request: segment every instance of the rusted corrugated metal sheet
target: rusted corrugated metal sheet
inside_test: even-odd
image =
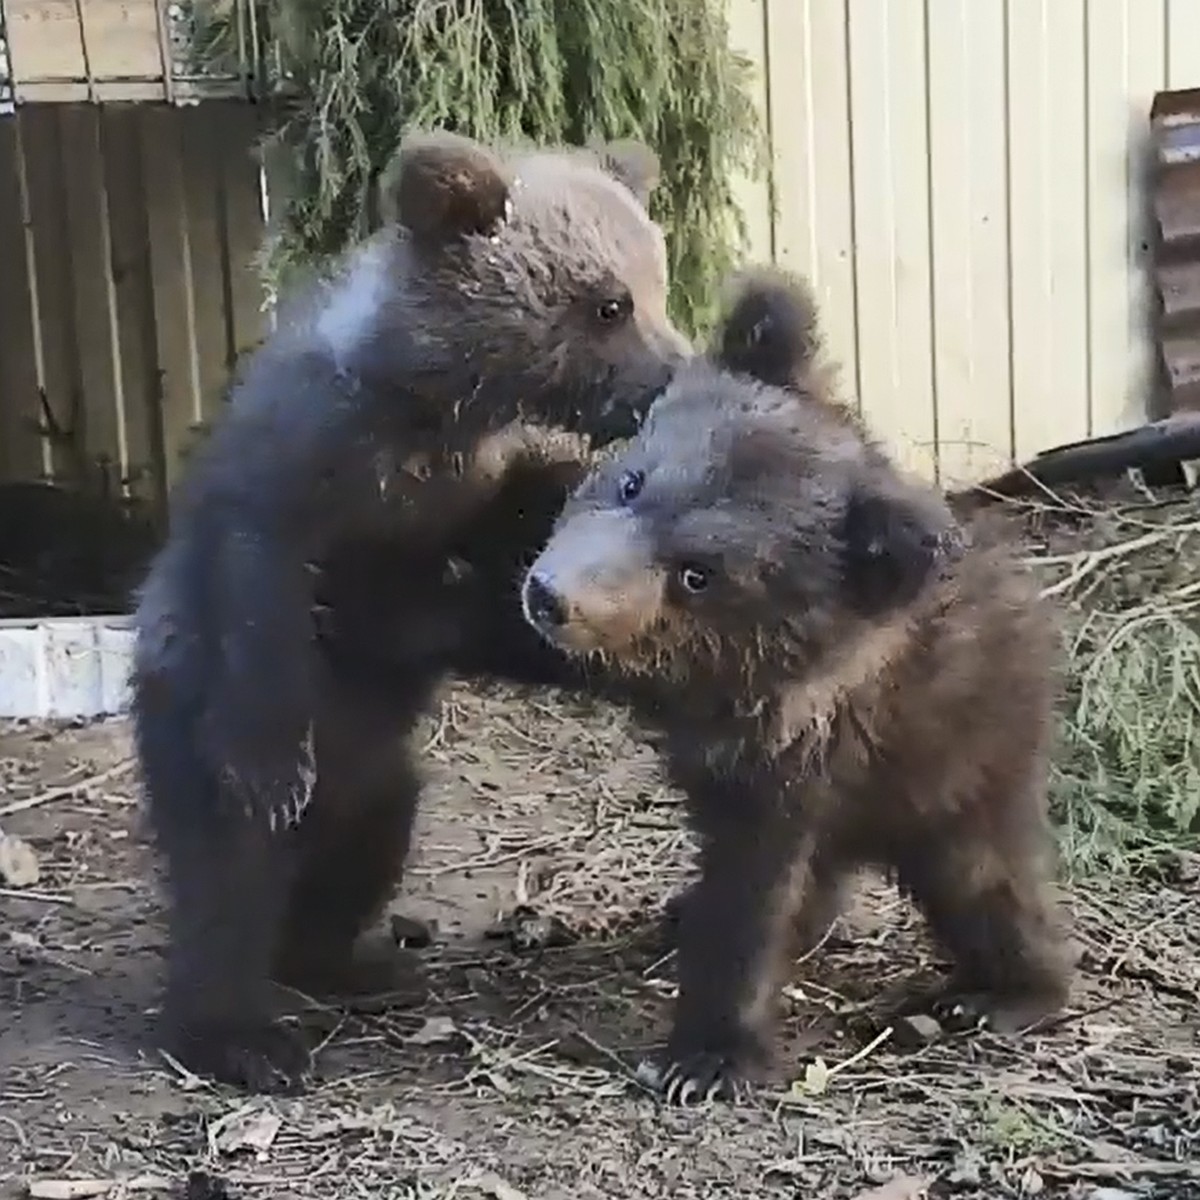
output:
[[[1168,412],[1200,411],[1200,88],[1157,93],[1151,110],[1152,136],[1156,159],[1153,183],[1153,212],[1157,234],[1154,258],[1154,276],[1160,304],[1158,327],[1159,352]]]

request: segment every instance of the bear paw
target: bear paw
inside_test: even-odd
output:
[[[999,996],[989,992],[949,990],[936,999],[932,1007],[932,1014],[944,1030],[954,1033],[987,1031],[1005,1035],[1016,1034],[1038,1023],[1055,1012],[1061,1006],[1058,997],[1034,995],[1026,996]]]
[[[221,1024],[195,1024],[177,1031],[173,1038],[180,1063],[193,1072],[250,1093],[267,1094],[289,1094],[303,1090],[312,1066],[311,1054],[300,1032],[276,1023],[270,1023],[259,1026],[232,1026]]]

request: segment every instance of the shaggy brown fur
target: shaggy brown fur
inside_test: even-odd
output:
[[[408,850],[419,787],[406,736],[443,674],[455,666],[502,673],[557,668],[561,660],[524,625],[515,597],[521,553],[540,544],[581,465],[582,445],[529,434],[554,427],[604,439],[629,435],[688,347],[665,316],[666,264],[663,238],[643,206],[658,169],[650,152],[636,146],[499,154],[459,136],[413,134],[384,183],[388,227],[350,255],[332,284],[320,287],[296,322],[282,325],[252,358],[223,419],[173,500],[171,535],[150,569],[137,609],[134,730],[170,895],[170,943],[165,1018],[171,1049],[192,1069],[257,1091],[294,1087],[309,1069],[308,1047],[272,1018],[271,979],[311,992],[381,990],[392,980],[394,960],[364,956],[358,938],[390,898]]]
[[[937,492],[901,475],[835,406],[754,381],[755,357],[729,354],[726,327],[711,358],[684,366],[627,452],[591,475],[567,506],[523,587],[526,616],[548,640],[576,655],[596,654],[644,688],[645,712],[666,723],[670,773],[685,793],[700,843],[700,880],[682,902],[679,936],[679,996],[663,1080],[672,1099],[721,1092],[767,1064],[771,1010],[791,951],[811,945],[838,912],[841,886],[860,864],[886,867],[921,908],[957,967],[947,996],[1001,1028],[1017,1028],[1059,1006],[1068,978],[1048,889],[1044,792],[1058,647],[1055,623],[1004,543],[958,527]],[[751,280],[737,313],[764,302]],[[770,355],[764,374],[786,384]],[[798,339],[802,359],[812,339]],[[800,360],[790,378],[806,376]]]

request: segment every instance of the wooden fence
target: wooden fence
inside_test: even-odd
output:
[[[1054,444],[1120,429],[1141,420],[1155,407],[1145,140],[1151,101],[1159,89],[1200,85],[1200,0],[729,0],[733,39],[759,67],[755,93],[771,135],[773,178],[742,187],[755,259],[775,258],[808,274],[816,284],[832,353],[843,364],[843,385],[874,427],[910,465],[949,484],[969,481]],[[214,415],[232,360],[263,331],[262,291],[251,262],[262,237],[259,172],[250,152],[259,117],[254,105],[212,100],[199,106],[32,104],[0,122],[0,480],[75,475],[98,464],[133,493],[161,501],[196,425]]]
[[[133,494],[159,505],[196,427],[217,411],[231,364],[264,330],[263,291],[252,262],[264,232],[259,173],[252,151],[260,116],[252,104],[222,101],[195,106],[51,104],[22,106],[17,115],[0,119],[0,479],[70,478],[98,471]]]

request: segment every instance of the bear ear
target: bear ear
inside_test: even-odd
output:
[[[596,145],[594,151],[603,170],[625,186],[635,197],[643,207],[647,207],[651,196],[660,179],[661,169],[658,156],[649,146],[636,140],[624,139]]]
[[[960,558],[965,539],[941,498],[887,485],[880,487],[860,483],[852,489],[843,517],[840,540],[843,548],[842,582],[846,599],[852,611],[863,617],[879,617],[911,604],[939,569]]]
[[[728,284],[710,355],[719,366],[733,373],[747,375],[769,386],[798,390],[820,347],[820,334],[815,297],[806,282],[779,269],[763,267],[735,275]]]
[[[510,209],[511,176],[500,159],[490,149],[469,138],[447,132],[414,132],[405,137],[380,181],[379,209],[384,222],[400,224],[420,241],[437,244],[476,234],[490,235],[507,219]]]

